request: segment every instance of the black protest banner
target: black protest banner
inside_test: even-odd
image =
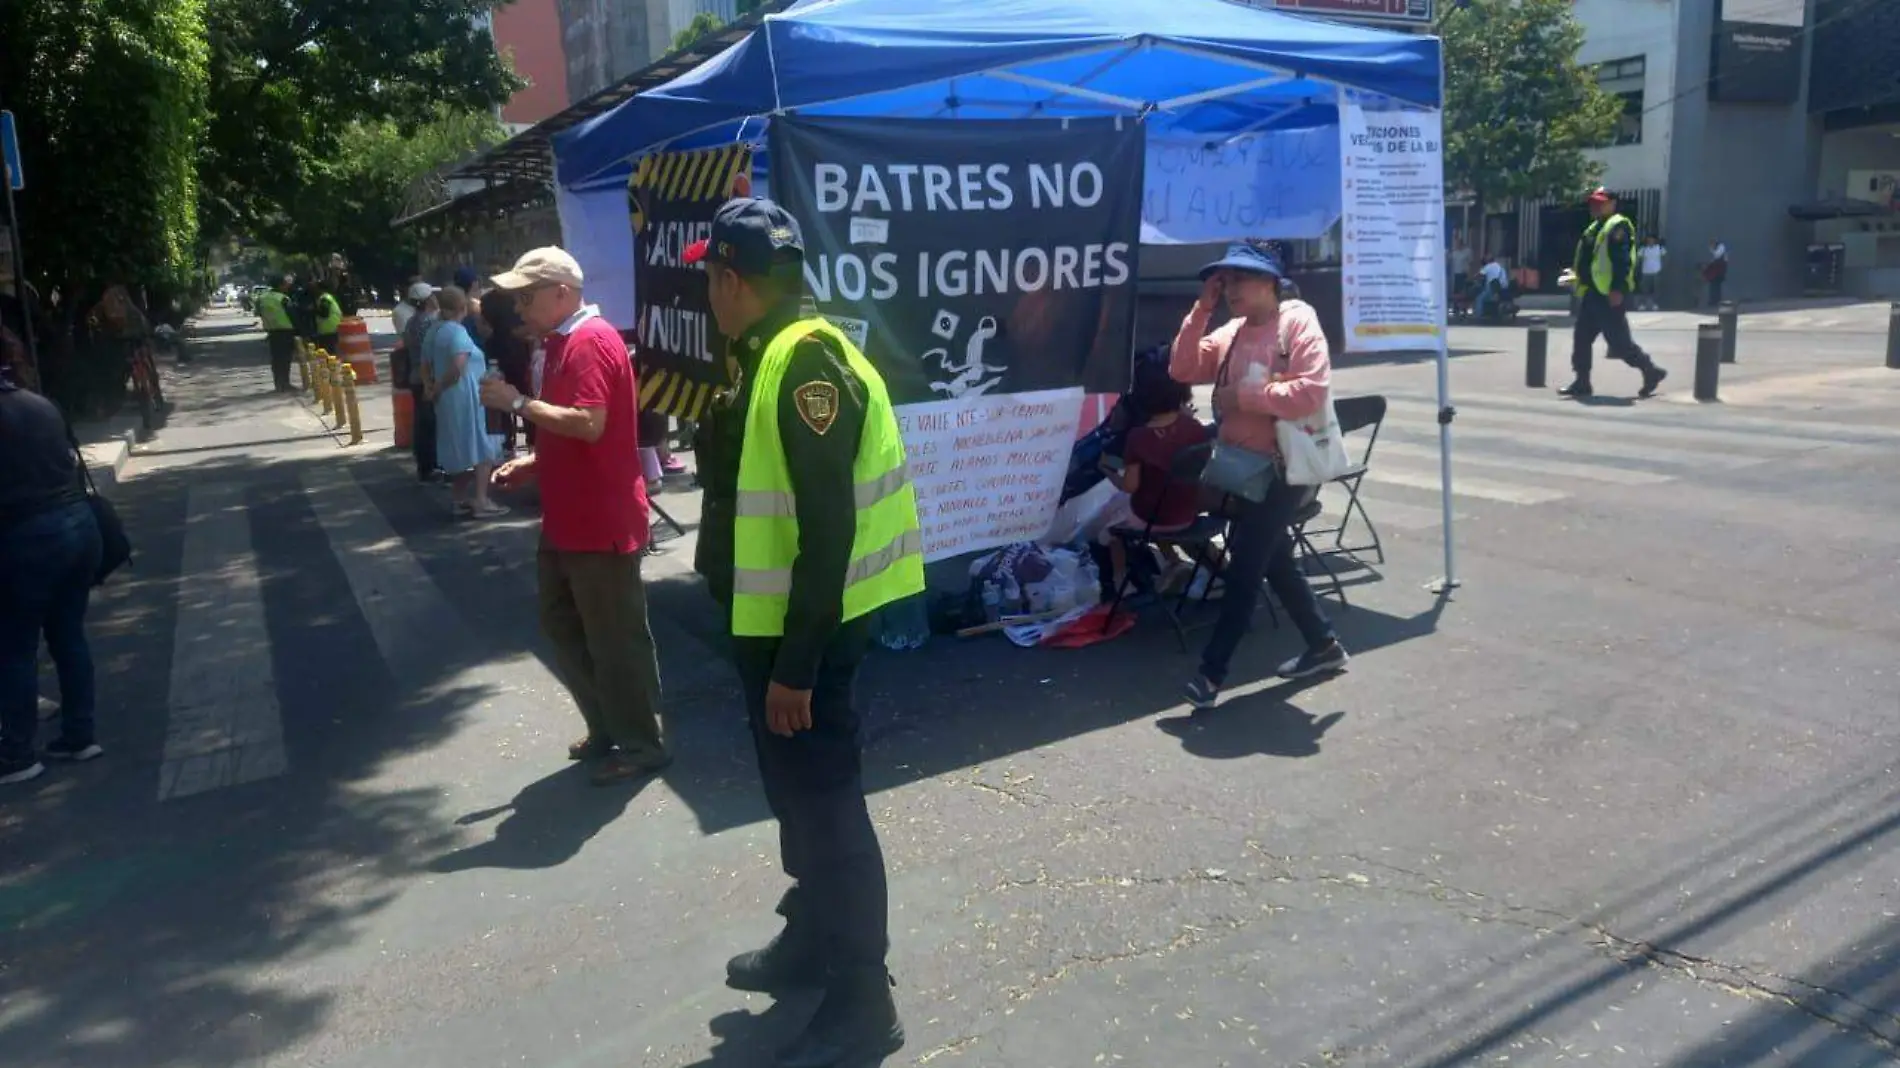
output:
[[[636,324],[632,341],[640,369],[640,408],[696,420],[712,395],[728,384],[724,344],[711,317],[704,271],[681,262],[685,248],[708,235],[716,209],[732,196],[750,191],[751,149],[745,144],[720,148],[649,156],[641,161],[628,183],[630,210],[634,232]]]
[[[1091,392],[1121,392],[1128,384],[1136,304],[1136,266],[1143,180],[1144,134],[1139,124],[1112,120],[876,120],[781,117],[771,124],[772,194],[802,225],[806,246],[805,276],[814,304],[858,343],[881,372],[897,404],[1083,385]]]

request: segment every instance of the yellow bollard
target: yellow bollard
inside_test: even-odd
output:
[[[354,368],[345,364],[343,368],[346,403],[347,419],[350,430],[350,445],[361,444],[363,437],[361,415],[356,388],[356,377]]]
[[[316,396],[321,414],[327,415],[332,409],[329,368],[325,354],[319,349],[313,349],[312,365]]]
[[[310,389],[310,381],[307,350],[300,338],[297,343],[295,351],[298,374],[300,394]]]
[[[330,356],[330,364],[332,379],[332,397],[333,413],[337,420],[336,429],[343,429],[347,423],[347,411],[345,405],[345,375],[349,369],[338,357]]]

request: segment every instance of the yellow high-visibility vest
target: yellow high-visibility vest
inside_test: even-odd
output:
[[[294,326],[289,312],[287,295],[277,290],[269,290],[257,297],[256,306],[264,329],[268,332],[293,330]]]
[[[858,349],[838,329],[819,317],[786,326],[767,346],[755,371],[740,461],[736,509],[732,633],[744,637],[782,637],[799,540],[795,498],[780,430],[780,394],[795,347],[813,333],[822,334],[835,344],[863,385],[866,403],[865,419],[853,466],[855,533],[843,594],[842,619],[854,619],[924,589],[921,529],[903,443],[883,379]]]
[[[318,313],[316,323],[316,333],[324,335],[338,333],[343,316],[340,304],[333,294],[318,294],[317,303]]]
[[[1606,295],[1616,288],[1608,236],[1619,225],[1629,228],[1632,245],[1634,241],[1634,227],[1628,218],[1618,212],[1592,224],[1583,234],[1583,243],[1589,245],[1588,256],[1589,262],[1585,264],[1582,248],[1577,262],[1573,265],[1576,277],[1575,287],[1581,292],[1586,276],[1594,292]],[[1630,264],[1627,277],[1622,280],[1622,292],[1636,292],[1637,257],[1633,246],[1630,252]]]

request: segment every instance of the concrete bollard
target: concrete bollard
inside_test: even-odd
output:
[[[1718,321],[1721,331],[1721,363],[1731,364],[1736,362],[1736,353],[1738,326],[1738,312],[1736,304],[1730,301],[1725,301],[1720,304],[1718,311]]]
[[[345,364],[343,368],[343,375],[346,404],[347,420],[350,431],[350,445],[358,445],[363,441],[362,422],[356,388],[356,378],[354,368]]]
[[[1525,383],[1527,388],[1538,389],[1546,388],[1548,345],[1548,323],[1543,317],[1532,317],[1528,324],[1525,372]]]
[[[1698,325],[1694,380],[1694,398],[1701,402],[1712,402],[1717,401],[1723,337],[1721,324],[1706,322]]]
[[[1900,301],[1896,301],[1890,307],[1890,323],[1885,365],[1889,369],[1900,370]]]

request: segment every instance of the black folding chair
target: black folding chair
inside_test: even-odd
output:
[[[1213,576],[1217,570],[1215,542],[1226,530],[1227,520],[1220,514],[1225,504],[1225,497],[1211,514],[1201,514],[1184,529],[1173,531],[1156,531],[1151,519],[1139,527],[1116,527],[1110,533],[1120,540],[1131,557],[1139,549],[1175,547],[1184,550],[1194,563],[1190,573],[1172,602],[1164,595],[1161,601],[1183,651],[1188,652],[1187,629],[1183,614],[1204,569],[1210,576],[1199,600],[1204,602],[1213,585]],[[1213,444],[1209,441],[1181,450],[1161,476],[1163,480],[1162,497],[1176,486],[1200,486],[1202,473],[1211,455]],[[1134,581],[1133,566],[1111,595],[1104,633],[1110,628]]]
[[[1375,554],[1378,564],[1386,563],[1380,537],[1359,495],[1360,484],[1369,470],[1374,448],[1387,411],[1387,399],[1381,395],[1338,398],[1334,403],[1335,413],[1349,450],[1355,434],[1366,430],[1363,449],[1351,468],[1330,481],[1345,488],[1349,499],[1338,525],[1305,532],[1312,537],[1333,536],[1333,546],[1330,552],[1356,556],[1365,550]],[[1371,537],[1369,544],[1348,546],[1344,541],[1348,528],[1355,511]]]
[[[1328,560],[1327,553],[1322,553],[1312,544],[1307,526],[1321,515],[1322,507],[1319,498],[1320,490],[1324,487],[1316,486],[1308,488],[1306,497],[1295,511],[1291,524],[1291,531],[1296,547],[1303,561],[1316,563],[1330,581],[1334,594],[1343,606],[1350,606],[1341,579]],[[1333,532],[1331,527],[1319,533]]]

